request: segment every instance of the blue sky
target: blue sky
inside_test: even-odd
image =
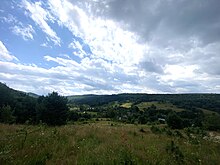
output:
[[[85,0],[23,0],[19,1],[11,0],[0,0],[0,81],[15,89],[38,94],[46,94],[55,90],[63,95],[86,94],[138,93],[220,93],[220,13],[219,9],[220,5],[219,0],[196,0],[192,1],[188,0],[178,1],[166,0],[162,1],[158,0]]]

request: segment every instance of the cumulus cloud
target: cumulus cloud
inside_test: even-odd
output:
[[[60,1],[62,0],[53,1],[49,1],[50,10],[57,19],[60,25],[65,27],[71,31],[73,35],[75,35],[83,39],[84,42],[89,45],[93,56],[92,58],[101,58],[105,59],[109,61],[113,61],[119,64],[129,65],[137,63],[140,61],[144,52],[148,48],[147,45],[142,45],[136,42],[138,36],[131,32],[124,30],[119,23],[115,22],[110,19],[104,19],[100,17],[95,17],[92,13],[88,13],[74,3],[70,3],[69,1]],[[75,42],[74,47],[76,47],[77,41]],[[70,45],[73,46],[73,43]],[[82,56],[82,54],[79,55]]]
[[[220,59],[219,55],[220,49],[220,13],[218,0],[183,0],[179,1],[169,0],[100,0],[87,1],[75,0],[54,0],[31,2],[27,0],[23,0],[22,5],[25,10],[27,16],[31,18],[43,31],[49,39],[56,45],[61,45],[61,41],[67,38],[60,36],[59,38],[53,27],[54,23],[59,29],[67,30],[71,33],[70,38],[67,42],[65,49],[70,49],[74,55],[79,57],[79,60],[73,60],[72,54],[67,54],[66,58],[58,55],[45,55],[44,59],[48,64],[52,63],[56,63],[57,67],[51,67],[47,69],[38,66],[19,64],[15,64],[11,62],[4,62],[0,63],[1,71],[1,76],[9,82],[15,79],[20,81],[30,78],[33,84],[43,83],[42,86],[26,84],[27,90],[37,91],[36,93],[47,92],[53,90],[57,90],[63,94],[113,93],[130,92],[169,93],[210,92],[220,92],[220,88],[219,84],[220,80]],[[49,46],[49,43],[45,43],[40,46]],[[19,75],[22,79],[18,80]]]
[[[105,0],[103,1],[91,1],[90,5],[86,5],[97,15],[100,15],[128,24],[128,28],[133,31],[137,32],[143,39],[148,41],[152,40],[156,40],[167,43],[167,39],[171,40],[179,38],[187,38],[192,36],[197,37],[203,41],[204,43],[208,43],[217,40],[216,34],[219,34],[219,18],[220,12],[218,8],[220,2],[216,0],[212,0],[208,1],[204,0],[194,0],[196,1],[184,0],[180,1],[164,0],[165,1],[157,0],[153,1],[149,0],[139,0],[135,1],[131,0]],[[162,35],[161,37],[158,35]]]
[[[220,50],[220,42],[214,42],[216,43],[209,44],[203,47],[198,47],[194,49],[191,50],[187,55],[189,56],[188,59],[185,63],[189,63],[198,64],[198,68],[197,73],[206,73],[212,75],[219,76],[220,74],[220,67],[219,62],[220,64],[220,58],[219,54]]]
[[[85,94],[94,93],[101,94],[101,92],[106,94],[110,91],[113,93],[122,91],[121,82],[130,83],[135,76],[130,76],[120,72],[115,74],[114,72],[110,73],[110,66],[107,65],[103,66],[103,61],[99,60],[94,60],[90,61],[88,58],[83,59],[81,63],[74,62],[73,60],[57,57],[45,56],[45,60],[50,62],[51,61],[55,62],[59,64],[59,66],[46,69],[33,65],[16,64],[12,62],[0,62],[1,76],[1,80],[2,80],[13,87],[19,89],[19,84],[23,86],[22,89],[26,91],[30,91],[30,90],[39,94],[45,94],[54,90],[57,91],[57,90],[62,94],[66,95],[71,94]],[[16,81],[16,84],[12,83]]]
[[[173,1],[167,0],[163,1],[157,0],[153,1],[147,0],[139,0],[135,1],[131,0],[106,0],[102,1],[92,1],[85,3],[79,2],[82,7],[86,8],[88,13],[92,12],[95,16],[120,22],[124,30],[128,30],[138,35],[138,41],[145,45],[149,46],[148,52],[144,56],[146,63],[145,68],[153,63],[148,61],[156,60],[156,64],[150,68],[162,68],[166,65],[170,65],[173,63],[180,63],[189,56],[191,52],[199,48],[205,51],[205,47],[208,47],[214,43],[218,45],[220,40],[219,36],[220,32],[220,11],[218,7],[220,4],[217,0],[205,1],[207,0],[199,0],[191,1],[187,0],[179,1]],[[204,63],[207,59],[200,63],[198,63],[198,59],[194,59],[193,63],[197,63],[198,67],[205,68],[207,67],[207,62]],[[218,50],[217,50],[211,54],[212,58],[218,60],[216,57]],[[217,68],[213,59],[213,67]],[[152,58],[152,51],[155,56]],[[191,54],[191,56],[196,56],[196,54]],[[208,69],[204,69],[203,71],[208,71]],[[203,52],[203,54],[207,54],[207,52]],[[212,66],[209,64],[208,68]],[[203,57],[199,58],[203,60]]]

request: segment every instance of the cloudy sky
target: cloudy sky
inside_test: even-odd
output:
[[[15,89],[38,94],[45,94],[49,92],[56,91],[63,95],[84,94],[140,93],[220,93],[220,0],[215,0],[0,0],[0,81]]]

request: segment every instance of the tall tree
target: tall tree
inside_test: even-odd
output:
[[[39,109],[37,110],[38,114],[38,119],[43,120],[41,121],[49,125],[61,125],[66,123],[68,110],[67,103],[67,98],[59,95],[57,92],[52,92],[52,93],[45,97],[40,97],[38,101],[39,101],[38,106]]]

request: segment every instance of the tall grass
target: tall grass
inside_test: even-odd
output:
[[[180,137],[170,136],[164,133],[152,133],[150,127],[143,125],[127,125],[115,123],[113,125],[109,122],[101,122],[83,124],[67,125],[59,127],[49,127],[42,125],[37,126],[15,125],[8,125],[0,124],[0,164],[72,164],[142,164],[219,164],[220,160],[220,144],[200,138],[198,143],[195,144],[190,142],[188,136]]]

